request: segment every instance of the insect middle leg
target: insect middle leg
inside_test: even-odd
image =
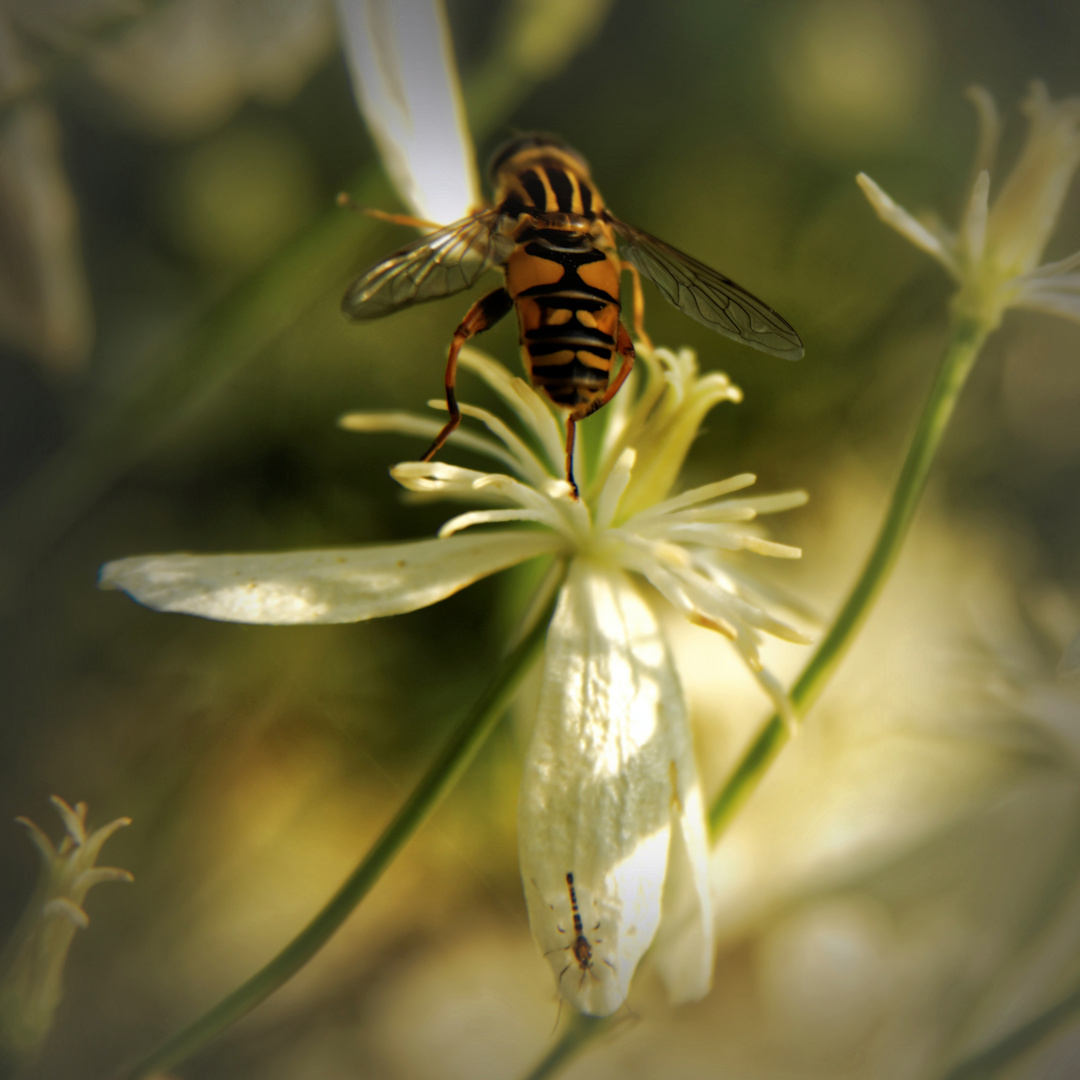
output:
[[[651,351],[653,347],[651,340],[644,327],[644,294],[641,282],[641,276],[636,266],[625,260],[621,260],[621,270],[630,272],[632,285],[632,305],[634,332],[641,343],[645,345],[647,349]]]
[[[449,353],[445,376],[445,390],[449,419],[420,460],[429,462],[442,447],[451,433],[461,424],[461,414],[457,404],[455,391],[457,362],[459,351],[469,339],[489,328],[510,311],[513,305],[510,295],[504,288],[498,288],[475,302],[455,331]]]
[[[573,498],[578,499],[580,495],[573,473],[573,456],[576,434],[576,424],[596,412],[610,401],[621,387],[633,368],[636,356],[633,344],[627,331],[620,321],[618,328],[616,350],[622,359],[618,374],[603,393],[591,401],[579,406],[568,415],[566,423],[566,478],[573,490]]]

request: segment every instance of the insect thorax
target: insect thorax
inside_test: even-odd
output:
[[[604,208],[603,201],[581,159],[571,151],[552,146],[530,146],[511,156],[500,168],[496,176],[496,205],[513,211],[519,207],[525,211],[579,216],[592,221]]]

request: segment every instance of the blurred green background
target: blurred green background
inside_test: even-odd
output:
[[[95,889],[68,964],[65,1001],[33,1077],[98,1077],[146,1051],[253,971],[298,930],[347,873],[484,683],[521,605],[521,582],[490,580],[430,610],[364,626],[244,628],[154,613],[93,587],[100,563],[129,554],[328,546],[430,536],[448,511],[405,503],[386,469],[420,449],[400,437],[349,435],[334,422],[356,408],[418,409],[438,393],[446,344],[469,301],[458,297],[362,326],[346,325],[338,305],[350,277],[406,240],[404,231],[333,208],[338,190],[399,210],[355,107],[328,4],[168,0],[137,16],[112,4],[53,0],[0,8],[0,41],[14,41],[30,75],[0,71],[0,484],[8,497],[0,532],[5,708],[0,720],[0,823],[23,813],[57,836],[49,794],[88,801],[92,824],[129,814],[135,824],[107,844],[103,861],[131,869],[136,884]],[[1075,870],[1080,862],[1080,692],[1053,669],[1080,624],[1080,327],[1014,312],[990,342],[968,389],[898,577],[834,688],[716,854],[721,948],[713,997],[673,1013],[643,973],[623,1032],[573,1064],[569,1076],[927,1077],[1047,1006],[1080,974]],[[647,291],[647,326],[657,344],[690,345],[744,388],[745,403],[719,409],[693,454],[688,483],[753,470],[763,490],[809,489],[811,506],[772,523],[775,538],[806,547],[802,563],[769,572],[829,615],[867,548],[943,341],[949,284],[939,267],[879,223],[853,182],[864,169],[901,203],[957,220],[974,150],[976,123],[962,91],[975,81],[992,90],[1006,119],[1005,166],[1025,131],[1015,106],[1035,76],[1057,97],[1080,93],[1080,7],[1065,0],[615,2],[563,61],[521,63],[567,44],[557,4],[522,40],[511,29],[529,3],[447,0],[481,161],[511,133],[556,131],[582,152],[614,212],[727,273],[785,314],[806,341],[806,360],[789,366],[712,335]],[[281,993],[176,1074],[193,1079],[518,1076],[550,1047],[557,1006],[546,966],[529,937],[516,869],[515,799],[529,710],[523,706],[337,939]],[[713,793],[768,705],[709,636],[686,630],[679,658],[695,710],[706,790]],[[34,885],[37,857],[17,827],[0,825],[0,941],[13,929]],[[1064,1034],[1024,1060],[1016,1076],[1063,1076],[1079,1040]],[[1080,248],[1080,191],[1072,192],[1047,258]],[[508,319],[478,343],[513,368],[518,364],[515,325]],[[805,656],[787,647],[774,660],[790,676]]]

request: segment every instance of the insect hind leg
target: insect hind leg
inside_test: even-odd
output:
[[[475,302],[455,331],[449,352],[445,376],[445,392],[449,419],[420,460],[429,462],[442,447],[452,432],[460,425],[461,415],[456,398],[456,376],[458,355],[463,345],[474,336],[488,329],[508,313],[514,305],[509,294],[504,288],[498,288]]]

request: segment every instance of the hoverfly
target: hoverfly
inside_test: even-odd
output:
[[[470,288],[488,268],[502,267],[506,283],[475,302],[454,333],[446,367],[445,390],[449,419],[421,460],[431,460],[462,420],[455,396],[457,357],[463,344],[516,308],[525,365],[533,385],[566,410],[566,477],[577,497],[572,467],[576,424],[611,400],[633,368],[635,349],[620,319],[620,275],[625,269],[632,274],[635,332],[645,341],[640,275],[650,279],[671,304],[717,332],[777,356],[796,360],[804,353],[799,335],[778,313],[725,276],[613,216],[605,206],[583,157],[555,136],[534,133],[515,138],[496,152],[489,169],[496,204],[414,241],[367,270],[348,289],[341,307],[351,319],[369,319]],[[431,224],[405,216],[375,213],[378,218],[430,228]],[[622,361],[613,379],[615,353]]]

